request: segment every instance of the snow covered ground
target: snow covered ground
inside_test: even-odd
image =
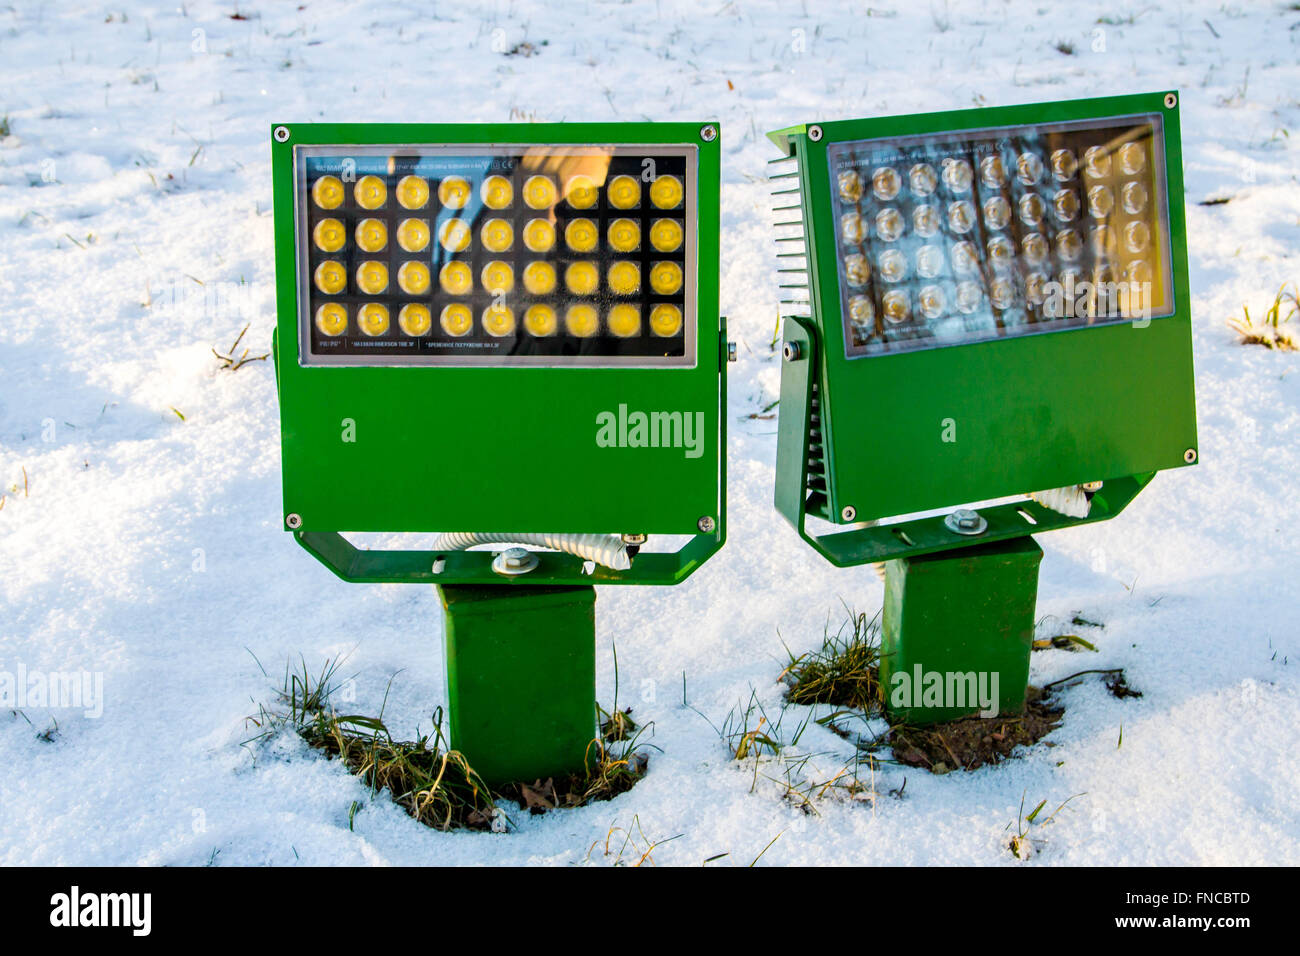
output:
[[[0,714],[0,864],[613,863],[603,844],[610,829],[640,826],[659,864],[748,863],[779,835],[761,863],[1017,864],[1005,847],[1018,806],[1076,798],[1046,827],[1033,864],[1299,863],[1300,631],[1296,624],[1300,453],[1300,357],[1238,345],[1223,321],[1245,302],[1261,313],[1282,281],[1297,281],[1300,13],[1278,3],[853,2],[622,2],[274,3],[11,3],[0,12],[0,258],[0,672],[101,674],[102,716],[35,705]],[[617,637],[622,695],[660,748],[643,783],[613,802],[522,820],[511,835],[434,833],[330,763],[293,746],[250,759],[244,717],[269,698],[286,658],[350,656],[359,712],[374,712],[396,671],[387,717],[394,731],[409,736],[444,699],[438,602],[431,587],[342,585],[280,530],[277,405],[270,363],[220,373],[209,348],[227,346],[247,319],[254,350],[267,350],[274,316],[268,132],[271,121],[633,120],[718,119],[724,134],[722,304],[741,355],[731,368],[730,539],[725,551],[679,589],[604,589],[598,600],[599,699],[613,698],[612,638]],[[1048,681],[1087,666],[1123,667],[1142,699],[1114,700],[1098,682],[1070,689],[1056,744],[997,767],[941,776],[889,767],[876,774],[877,804],[829,798],[807,817],[732,762],[718,734],[681,697],[718,724],[753,692],[775,713],[784,640],[796,653],[819,646],[825,619],[841,619],[840,600],[874,612],[882,589],[871,570],[834,571],[806,548],[771,508],[775,423],[744,417],[776,398],[780,367],[768,348],[776,300],[764,163],[775,155],[762,133],[795,122],[1173,88],[1181,89],[1202,463],[1161,477],[1117,520],[1044,537],[1039,615],[1096,619],[1099,654],[1035,653],[1033,680]],[[814,725],[800,742],[829,777],[847,754],[840,739]],[[526,39],[536,55],[505,55]]]

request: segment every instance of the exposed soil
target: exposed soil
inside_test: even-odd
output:
[[[1030,686],[1025,712],[1018,716],[1001,716],[990,718],[972,717],[921,727],[899,725],[891,728],[888,739],[895,758],[902,763],[923,768],[942,774],[956,769],[973,770],[986,764],[996,764],[1008,758],[1017,746],[1034,744],[1051,732],[1063,719],[1064,707],[1037,688]]]

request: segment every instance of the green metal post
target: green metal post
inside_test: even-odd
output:
[[[488,784],[541,779],[582,771],[588,747],[596,735],[594,591],[593,586],[531,587],[489,586],[439,586],[446,624],[445,656],[448,690],[451,746],[464,754],[471,765]]]
[[[1038,570],[1043,551],[1029,536],[959,549],[887,561],[883,625],[881,681],[885,705],[891,716],[913,724],[927,724],[974,715],[1019,714],[1025,706],[1035,615]]]

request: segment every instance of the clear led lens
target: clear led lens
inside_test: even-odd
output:
[[[368,253],[377,253],[385,249],[387,245],[387,227],[383,221],[375,218],[366,218],[359,222],[355,231],[355,239],[358,247]]]
[[[1021,245],[1024,257],[1030,264],[1040,264],[1048,258],[1050,251],[1048,243],[1041,233],[1028,233],[1023,239]]]
[[[887,166],[875,170],[872,177],[873,194],[881,201],[890,201],[897,197],[901,188],[901,177],[895,168]]]
[[[514,286],[514,272],[511,265],[503,261],[493,260],[485,264],[480,273],[480,280],[484,289],[494,296],[499,296],[510,292]]]
[[[1037,184],[1041,180],[1043,173],[1043,162],[1037,154],[1029,152],[1023,152],[1017,159],[1017,177],[1021,183],[1028,186]]]
[[[379,261],[370,260],[361,263],[356,272],[356,282],[361,291],[371,295],[377,295],[382,293],[387,289],[389,281],[388,269],[385,263]]]
[[[837,186],[840,197],[844,202],[855,204],[862,198],[862,179],[855,170],[844,170],[837,174]]]
[[[657,219],[651,227],[650,234],[651,245],[658,251],[662,253],[671,253],[681,247],[684,237],[683,228],[679,221],[671,219]]]
[[[312,187],[312,196],[315,203],[320,209],[331,210],[338,208],[342,203],[345,197],[345,190],[341,180],[331,174],[319,177]]]
[[[865,237],[865,228],[862,216],[857,211],[845,213],[841,218],[841,235],[844,242],[850,245],[855,245],[862,242]]]
[[[378,303],[369,303],[361,307],[358,313],[358,326],[365,335],[373,337],[382,335],[388,331],[390,323],[390,314],[387,307]]]
[[[924,198],[934,194],[938,184],[938,176],[933,166],[927,163],[913,164],[909,172],[909,181],[912,192],[918,197]]]
[[[397,184],[397,196],[399,204],[404,208],[410,210],[421,209],[427,204],[430,194],[429,183],[422,177],[414,175],[406,175]]]
[[[568,334],[581,338],[587,338],[595,335],[599,330],[599,317],[596,309],[590,305],[581,303],[569,306],[565,314],[565,326]]]
[[[492,337],[505,337],[513,334],[516,326],[513,310],[501,302],[494,302],[482,310],[481,317],[481,323],[485,332]]]
[[[1124,185],[1121,192],[1123,209],[1130,215],[1140,215],[1145,211],[1148,200],[1148,192],[1145,186],[1139,182],[1129,182]]]
[[[1046,207],[1042,198],[1037,193],[1031,193],[1021,197],[1018,204],[1021,221],[1026,225],[1033,227],[1041,223],[1046,211]]]
[[[575,209],[589,209],[596,204],[599,194],[598,188],[590,176],[582,175],[575,175],[567,180],[565,187],[565,197],[569,205]]]
[[[423,295],[430,289],[431,279],[429,267],[424,262],[411,260],[402,264],[398,271],[398,284],[400,289],[407,294],[416,296]]]
[[[1078,163],[1074,153],[1067,149],[1057,149],[1052,152],[1050,159],[1053,176],[1058,182],[1064,182],[1070,180],[1076,175],[1078,168]]]
[[[524,327],[531,335],[539,337],[548,337],[554,335],[558,326],[555,310],[549,305],[540,303],[529,306],[524,315]]]
[[[975,213],[973,205],[968,200],[960,200],[950,204],[948,208],[948,223],[951,230],[959,234],[964,234],[970,231],[975,223]]]
[[[1110,188],[1104,185],[1095,185],[1088,189],[1088,209],[1091,216],[1097,219],[1106,219],[1114,210],[1114,196]]]
[[[641,315],[640,310],[637,306],[622,302],[611,307],[606,318],[606,325],[612,335],[622,338],[627,338],[637,335],[641,328]]]
[[[317,248],[328,253],[338,252],[346,244],[347,232],[341,221],[333,218],[326,218],[319,221],[313,231],[313,240]]]
[[[910,316],[910,302],[907,293],[902,290],[891,290],[882,297],[882,310],[884,318],[891,324],[898,324],[906,321]]]
[[[983,205],[984,221],[988,228],[994,230],[1001,230],[1007,227],[1011,218],[1011,207],[1007,200],[1001,196],[995,196],[986,200]]]
[[[944,160],[942,177],[945,184],[950,191],[955,194],[963,194],[969,191],[973,182],[973,174],[971,166],[966,160],[949,158]]]
[[[596,248],[599,238],[599,233],[596,225],[591,219],[583,218],[578,218],[570,221],[565,228],[565,241],[568,248],[576,252],[589,252]]]
[[[980,174],[981,182],[990,189],[997,189],[1005,185],[1007,179],[1004,167],[1000,158],[996,156],[987,156],[980,161]]]
[[[610,205],[617,209],[628,210],[635,208],[640,204],[641,194],[640,184],[637,179],[627,175],[617,175],[608,183],[607,192]]]
[[[1089,246],[1094,256],[1099,257],[1113,256],[1116,250],[1116,239],[1113,231],[1110,226],[1102,224],[1093,228],[1089,235]]]
[[[607,232],[608,241],[611,248],[618,252],[628,253],[636,251],[640,246],[640,224],[634,220],[627,218],[620,218],[613,221],[609,226]]]
[[[1026,300],[1033,305],[1039,305],[1043,302],[1045,294],[1044,289],[1047,279],[1043,273],[1035,271],[1026,274],[1025,281]]]
[[[958,310],[965,314],[972,314],[980,307],[983,297],[982,290],[977,282],[967,280],[957,283],[955,300]]]
[[[924,278],[934,278],[942,273],[945,261],[942,249],[934,244],[921,247],[917,254],[917,274]]]
[[[675,262],[667,261],[656,262],[650,271],[650,285],[653,291],[660,295],[673,295],[681,289],[683,282],[683,273],[680,265]]]
[[[469,248],[472,237],[470,228],[466,221],[461,219],[448,219],[443,222],[439,229],[439,241],[443,248],[450,252],[462,252]]]
[[[544,175],[533,175],[526,180],[523,187],[523,196],[525,205],[532,209],[541,210],[548,209],[555,204],[557,197],[557,189],[554,181],[551,177]]]
[[[420,252],[427,248],[430,240],[430,234],[428,222],[424,219],[408,218],[401,221],[397,230],[397,240],[399,245],[404,251],[412,253]]]
[[[610,266],[607,273],[607,282],[609,290],[617,295],[631,295],[639,291],[641,284],[641,278],[640,267],[636,263],[628,261],[617,261]]]
[[[346,307],[338,303],[328,302],[323,304],[317,309],[315,317],[315,324],[322,334],[333,337],[343,334],[347,329],[348,320]]]
[[[448,294],[458,296],[467,295],[473,288],[473,274],[468,264],[461,261],[452,261],[447,263],[440,269],[439,276],[440,288]]]
[[[845,257],[844,263],[847,284],[855,288],[860,288],[866,285],[870,278],[871,272],[868,260],[865,255],[856,253]]]
[[[927,318],[934,319],[943,314],[945,306],[945,302],[942,289],[937,285],[927,285],[922,288],[919,294],[918,301],[920,310]]]
[[[1005,277],[995,277],[990,283],[990,300],[994,307],[1001,310],[1009,309],[1014,303],[1015,297],[1015,287],[1011,280]]]
[[[684,195],[684,190],[681,180],[674,176],[668,175],[663,175],[655,178],[649,190],[651,202],[658,209],[673,209],[681,205]]]
[[[535,261],[530,263],[525,267],[522,277],[525,289],[532,295],[538,296],[550,294],[556,288],[557,276],[555,268],[549,261]],[[525,324],[527,325],[527,316],[525,316]]]
[[[1131,284],[1145,285],[1150,283],[1152,279],[1152,270],[1149,262],[1138,259],[1129,263],[1125,270],[1125,280]]]
[[[683,324],[683,316],[680,308],[674,305],[663,303],[653,307],[650,314],[649,323],[653,334],[660,337],[673,337],[681,331]]]
[[[1072,229],[1068,229],[1058,233],[1056,241],[1058,257],[1064,261],[1071,262],[1080,258],[1083,250],[1083,244],[1078,232]]]
[[[897,249],[888,249],[880,254],[878,265],[881,277],[885,282],[894,283],[902,281],[907,275],[907,260],[905,255]]]
[[[865,327],[873,323],[875,316],[875,308],[869,297],[862,295],[856,295],[849,298],[849,312],[850,318],[854,325]]]
[[[1146,152],[1142,143],[1130,142],[1121,147],[1119,153],[1120,167],[1123,174],[1127,176],[1137,175],[1146,169]]]
[[[565,270],[565,284],[567,289],[575,295],[590,295],[595,292],[599,284],[599,273],[594,263],[589,261],[576,261],[567,266]]]
[[[487,220],[481,228],[480,238],[484,248],[491,252],[500,253],[508,251],[512,248],[514,239],[514,232],[512,224],[508,220],[501,218],[493,218]]]
[[[875,221],[877,235],[882,241],[889,242],[898,240],[904,232],[904,221],[902,216],[896,208],[890,207],[878,211]]]
[[[1149,227],[1142,221],[1134,221],[1125,226],[1124,232],[1125,244],[1128,250],[1133,253],[1143,253],[1149,248],[1151,235]]]
[[[376,210],[385,205],[387,197],[387,188],[383,179],[374,175],[364,175],[356,183],[354,189],[354,197],[359,207],[368,210]]]
[[[317,288],[322,292],[328,295],[338,294],[346,288],[347,282],[347,274],[345,268],[340,262],[333,260],[325,260],[318,265],[314,274],[314,281]]]
[[[430,310],[427,306],[417,303],[410,303],[403,306],[399,312],[398,321],[399,327],[407,336],[418,337],[425,335],[430,331],[432,323]]]
[[[473,325],[473,316],[469,306],[459,303],[453,303],[445,306],[440,315],[440,326],[449,336],[460,337],[469,333]]]
[[[926,238],[933,236],[940,230],[940,215],[933,205],[927,204],[920,204],[913,210],[913,226],[916,233],[920,236]]]
[[[1015,251],[1015,246],[1011,239],[1005,236],[996,236],[987,241],[987,251],[990,265],[995,271],[1004,272],[1010,269],[1014,263]]]
[[[952,247],[951,255],[954,272],[959,275],[971,275],[979,270],[979,259],[975,247],[971,242],[963,240],[955,243]]]
[[[455,210],[464,209],[472,193],[468,180],[458,176],[448,176],[441,181],[438,188],[439,201],[444,207]]]
[[[1111,172],[1111,156],[1108,150],[1099,146],[1093,146],[1086,149],[1083,155],[1085,174],[1090,179],[1100,179],[1109,177]]]
[[[556,238],[555,228],[549,221],[539,218],[535,218],[528,221],[523,230],[524,245],[532,252],[539,253],[547,252],[553,248]]]
[[[490,175],[485,178],[480,189],[480,195],[483,202],[488,208],[495,210],[503,210],[509,208],[513,201],[513,185],[509,179],[500,175]]]
[[[1053,198],[1053,207],[1056,219],[1063,223],[1072,221],[1078,217],[1080,206],[1078,195],[1073,189],[1063,189],[1057,191]]]

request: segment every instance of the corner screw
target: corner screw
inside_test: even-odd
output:
[[[1175,94],[1171,92],[1166,94],[1164,98],[1164,106],[1168,109],[1174,108],[1177,104],[1177,98]]]
[[[1192,448],[1187,448],[1184,453],[1184,461],[1189,464],[1195,463],[1197,460],[1198,454],[1196,449]]]
[[[845,506],[841,512],[842,519],[846,522],[851,522],[855,520],[856,516],[856,509],[852,506]]]
[[[698,519],[697,526],[701,532],[708,534],[713,532],[716,527],[716,523],[713,517],[706,515]]]
[[[286,516],[285,521],[286,526],[291,530],[295,530],[301,527],[302,523],[302,519],[300,515],[296,513],[291,513]]]
[[[525,574],[536,568],[539,564],[539,560],[536,554],[524,548],[515,547],[507,549],[495,556],[491,566],[494,572],[508,576],[515,576]]]
[[[707,142],[711,142],[715,140],[717,136],[717,131],[716,127],[710,124],[701,128],[700,135],[703,141]]]
[[[950,513],[944,520],[945,526],[954,533],[967,536],[976,536],[984,533],[988,526],[986,519],[973,509],[959,508]]]
[[[782,353],[784,361],[789,362],[798,361],[801,357],[802,350],[800,344],[792,341],[784,344]]]
[[[813,125],[808,128],[807,135],[809,139],[814,142],[820,141],[823,137],[823,129],[818,125]]]
[[[729,363],[733,363],[737,361],[737,344],[733,341],[729,341],[727,344],[727,360]]]
[[[275,128],[273,135],[277,142],[283,143],[288,141],[290,137],[290,132],[288,128],[284,126],[279,126]]]

